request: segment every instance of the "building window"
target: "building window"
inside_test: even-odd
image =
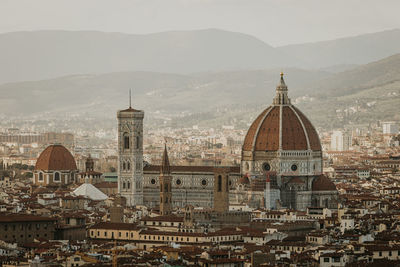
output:
[[[218,192],[221,192],[222,190],[222,177],[220,174],[218,177]]]
[[[126,187],[126,183],[124,182],[123,182],[123,189],[127,188]]]
[[[207,182],[204,178],[201,183],[203,185],[201,186],[206,186],[207,184]]]
[[[182,184],[180,183],[182,183],[180,179],[177,179],[176,181],[176,185],[178,185],[178,186]]]
[[[164,191],[167,192],[168,192],[168,183],[165,183],[164,186]]]
[[[151,179],[151,184],[155,185],[154,184],[156,183],[155,179]]]
[[[291,169],[292,171],[296,171],[298,167],[296,166],[298,165],[294,164],[291,166]]]
[[[127,170],[130,170],[130,162],[127,162]]]
[[[271,169],[271,167],[269,163],[264,163],[263,166],[264,171],[270,171]]]
[[[138,135],[136,138],[136,149],[139,149],[139,145],[140,139]]]
[[[124,149],[129,149],[130,145],[129,144],[129,137],[127,133],[124,133],[123,139],[124,141]]]
[[[55,182],[59,182],[60,180],[60,173],[59,172],[55,172],[54,175],[54,180]]]
[[[127,182],[127,188],[130,189],[130,182]]]
[[[43,181],[43,174],[41,171],[39,174],[39,178],[38,179],[39,181]]]

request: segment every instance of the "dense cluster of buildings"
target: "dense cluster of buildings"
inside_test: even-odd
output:
[[[9,155],[4,153],[0,181],[0,263],[5,266],[296,266],[392,266],[400,263],[400,225],[400,150],[397,133],[356,133],[348,129],[322,135],[321,140],[316,129],[301,111],[291,104],[282,73],[273,103],[256,118],[242,138],[235,136],[239,131],[224,140],[219,136],[188,141],[177,137],[148,141],[143,126],[144,112],[131,107],[118,112],[117,152],[109,162],[93,153],[77,153],[76,148],[56,142],[40,150],[40,155],[34,158],[34,168],[23,169],[4,163]],[[197,154],[201,160],[190,160],[183,148],[192,148],[204,146]],[[104,172],[103,164],[115,168],[114,172]],[[213,161],[206,154],[217,149]],[[240,151],[236,152],[239,140],[243,140]],[[218,160],[222,156],[232,155],[230,159]],[[384,126],[387,131],[396,130],[391,126]],[[175,160],[181,156],[186,160]]]

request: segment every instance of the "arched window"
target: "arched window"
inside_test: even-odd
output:
[[[139,149],[139,145],[140,139],[138,135],[136,138],[136,149]]]
[[[59,182],[60,180],[60,173],[59,172],[55,172],[54,177],[54,181]]]
[[[164,191],[167,192],[168,192],[168,183],[165,183],[164,186]]]
[[[222,190],[222,177],[220,174],[218,177],[218,192],[221,192]]]
[[[160,192],[163,192],[163,185],[161,183],[160,188]]]
[[[37,180],[42,181],[43,181],[43,174],[41,171],[39,174],[39,179]]]
[[[126,187],[126,183],[124,182],[123,182],[123,189],[127,188]]]
[[[128,133],[124,133],[123,137],[124,149],[129,149],[130,147],[129,140],[130,142],[129,138]]]
[[[127,162],[127,170],[130,170],[130,162]]]
[[[123,162],[123,170],[127,169],[126,168],[126,164],[127,163]]]
[[[128,180],[127,184],[127,188],[130,189],[130,182]]]
[[[168,203],[168,197],[165,198],[165,203]]]

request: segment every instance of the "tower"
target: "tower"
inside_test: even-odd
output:
[[[215,167],[217,168],[214,168],[214,211],[219,212],[228,212],[229,210],[229,176],[228,172],[224,169]]]
[[[118,111],[117,115],[118,123],[118,191],[121,196],[125,197],[127,206],[142,205],[143,203],[143,123],[144,113],[143,111],[134,109],[131,106],[127,109]]]
[[[94,170],[94,161],[90,154],[89,155],[87,159],[86,158],[85,166],[86,172],[93,172]]]
[[[171,214],[172,210],[172,178],[170,170],[170,166],[167,149],[166,145],[165,145],[160,171],[159,183],[160,185],[160,214],[163,215],[167,215]]]

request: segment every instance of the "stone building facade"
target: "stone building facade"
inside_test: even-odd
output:
[[[215,179],[213,166],[178,166],[170,165],[172,193],[172,206],[182,208],[187,205],[191,205],[195,207],[202,207],[213,208],[214,204],[214,187]],[[144,167],[143,188],[143,194],[144,204],[149,207],[159,207],[160,191],[159,193],[160,183],[159,177],[160,175],[160,165],[148,165]],[[220,167],[228,174],[228,180],[229,190],[233,190],[236,183],[240,176],[240,167]],[[232,202],[235,196],[233,194],[228,194]]]
[[[272,105],[264,110],[251,125],[244,140],[242,151],[242,158],[240,167],[220,167],[219,171],[224,172],[224,180],[228,186],[227,194],[230,203],[245,204],[251,207],[264,207],[268,209],[275,209],[281,207],[303,210],[312,205],[331,207],[335,206],[337,199],[337,193],[335,185],[322,174],[322,150],[318,134],[312,124],[302,112],[291,104],[288,94],[288,89],[281,73],[281,78],[276,90]],[[160,166],[152,165],[142,166],[143,160],[142,140],[143,136],[143,112],[131,108],[118,112],[119,159],[118,174],[118,189],[122,196],[126,197],[128,205],[143,204],[149,207],[158,207],[160,203],[160,183],[165,181],[160,175]],[[214,203],[214,195],[223,193],[214,190],[214,185],[218,186],[218,175],[214,176],[215,168],[210,166],[170,166],[170,171],[172,191],[172,205],[176,207],[184,207],[188,205],[222,209],[226,210],[226,202]]]
[[[54,240],[55,228],[56,223],[56,219],[52,218],[37,216],[33,215],[11,214],[0,214],[0,240],[11,243],[16,243],[20,245],[27,243],[33,242],[35,238],[44,238],[50,240]]]

